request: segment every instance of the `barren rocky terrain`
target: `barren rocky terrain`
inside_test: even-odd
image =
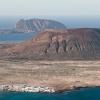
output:
[[[71,88],[75,86],[76,87],[96,86],[100,86],[100,30],[98,29],[85,28],[81,29],[77,29],[59,30],[46,30],[38,34],[30,39],[20,43],[4,43],[0,44],[0,85],[4,85],[2,84],[8,85],[25,84],[29,86],[34,86],[53,87],[57,90],[71,89]]]
[[[83,28],[79,28],[81,29],[76,29],[58,30],[46,30],[42,32],[41,32],[35,36],[25,41],[7,49],[5,49],[2,56],[4,56],[8,58],[17,59],[25,59],[42,60],[74,60],[78,59],[79,60],[97,60],[99,59],[100,61],[100,31],[99,29]],[[1,55],[1,51],[0,53]]]
[[[0,51],[4,51],[3,50],[14,46],[18,44],[17,42],[3,42],[5,43],[0,43]]]
[[[54,87],[56,90],[69,89],[73,86],[100,86],[100,61],[27,61],[23,60],[23,61],[14,60],[8,61],[4,60],[0,60],[0,85],[3,85],[8,84],[6,85],[23,84],[37,86],[43,86]]]

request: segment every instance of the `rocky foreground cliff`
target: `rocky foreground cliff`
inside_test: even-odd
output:
[[[15,28],[11,29],[6,29],[0,30],[0,33],[29,33],[38,32],[42,31],[46,29],[66,29],[66,26],[63,24],[59,22],[51,20],[39,19],[34,19],[36,18],[27,20],[22,19],[20,20],[16,23]]]
[[[77,29],[59,30],[46,30],[42,32],[41,32],[35,36],[28,40],[18,44],[15,46],[4,50],[4,53],[7,57],[8,58],[27,59],[32,59],[37,60],[35,59],[42,60],[58,60],[79,59],[83,60],[90,59],[100,59],[100,30],[98,29],[82,28],[84,29]]]

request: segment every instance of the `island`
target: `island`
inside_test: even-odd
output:
[[[99,29],[91,28],[79,28],[77,29],[64,29],[59,30],[55,29],[51,29],[45,30],[41,32],[35,36],[27,40],[20,43],[8,43],[0,44],[0,88],[1,90],[25,92],[45,92],[54,93],[69,90],[77,89],[87,87],[96,87],[100,86],[100,31]]]
[[[59,22],[52,20],[42,19],[38,19],[35,18],[27,20],[21,19],[16,23],[14,28],[10,29],[0,29],[0,33],[10,33],[8,34],[13,33],[32,33],[37,32],[37,33],[42,31],[46,29],[67,29],[65,25]]]

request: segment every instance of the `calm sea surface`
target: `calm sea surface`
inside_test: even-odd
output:
[[[0,34],[0,42],[18,42],[26,40],[34,36],[36,33],[30,33],[32,34],[25,33],[27,34],[23,33],[19,33],[13,34],[14,33],[10,34]]]
[[[33,93],[20,93],[6,92],[0,92],[0,100],[100,100],[100,88],[88,88],[86,89],[78,90],[69,92],[65,92],[60,94],[47,94]]]

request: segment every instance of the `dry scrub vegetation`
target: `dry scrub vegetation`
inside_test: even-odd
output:
[[[43,86],[51,86],[56,88],[57,89],[62,89],[69,88],[71,86],[100,86],[100,61],[16,61],[18,60],[8,61],[0,60],[0,85],[7,84],[24,84],[28,85]]]

